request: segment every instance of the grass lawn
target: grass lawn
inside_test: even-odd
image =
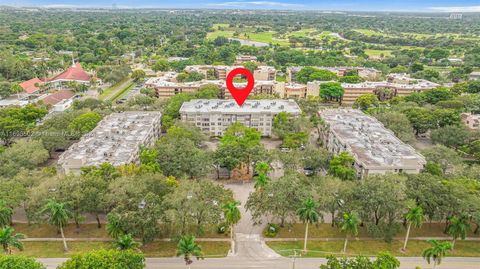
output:
[[[120,90],[114,95],[110,98],[111,101],[115,101],[126,95],[135,85],[134,81],[130,82],[127,86]]]
[[[57,242],[24,242],[24,251],[15,253],[33,257],[42,258],[67,257],[76,253],[84,252],[101,249],[108,249],[113,247],[112,242],[92,242],[88,241],[76,242],[67,242],[70,251],[66,253],[63,252],[63,243],[59,241]],[[140,248],[146,257],[171,257],[175,256],[176,248],[176,243],[172,242],[153,242]],[[217,257],[225,257],[227,254],[230,246],[230,242],[198,242],[206,256]]]
[[[53,226],[46,224],[38,224],[14,223],[13,227],[17,233],[23,233],[29,238],[59,238],[61,237]],[[78,232],[74,224],[69,224],[64,229],[65,237],[70,238],[111,238],[106,232],[104,224],[101,225],[103,226],[99,229],[96,224],[80,224],[80,229]],[[206,226],[203,233],[195,235],[198,238],[228,238],[229,234],[218,234],[216,226]],[[179,233],[174,229],[176,228],[165,225],[159,225],[160,234],[158,238],[168,238]],[[191,227],[187,232],[192,234],[196,234],[196,227]]]
[[[439,237],[446,236],[443,232],[444,228],[444,224],[434,223],[425,223],[419,228],[412,228],[410,233],[410,237]],[[333,227],[329,224],[322,223],[324,224],[311,225],[309,229],[309,238],[319,238],[323,237],[330,238],[334,238],[338,237],[342,238],[345,236],[337,227]],[[281,228],[276,238],[303,238],[305,226],[302,224],[295,224],[286,226],[283,228]],[[369,237],[369,236],[365,227],[360,227],[358,237]],[[405,236],[406,230],[402,226],[400,232],[395,236],[403,238]],[[480,237],[480,233],[476,235],[471,232],[467,235],[470,237]]]
[[[381,50],[369,49],[365,49],[365,53],[369,56],[374,56],[378,57],[383,54],[385,56],[383,57],[388,57],[392,55],[392,50]]]
[[[112,85],[106,89],[100,94],[99,98],[102,100],[107,97],[115,90],[121,85],[126,82],[129,78],[127,77],[117,83],[113,85]]]
[[[403,245],[403,241],[396,240],[391,243],[387,243],[381,240],[370,240],[368,241],[349,241],[347,248],[347,255],[357,255],[374,256],[381,251],[387,251],[396,256],[421,256],[422,251],[426,248],[430,246],[429,242],[414,240],[409,241],[406,252],[404,253],[400,251]],[[330,255],[344,255],[340,252],[343,250],[343,241],[309,241],[307,247],[309,251],[304,257],[324,257]],[[454,251],[449,252],[448,256],[476,257],[480,257],[480,242],[472,241],[457,241]],[[293,255],[293,250],[302,250],[303,248],[303,240],[289,242],[285,241],[275,242],[267,242],[267,245],[283,256]]]

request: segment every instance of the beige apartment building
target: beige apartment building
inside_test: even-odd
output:
[[[420,173],[427,162],[423,156],[416,152],[414,148],[398,139],[391,130],[385,128],[382,123],[358,110],[342,108],[340,109],[328,109],[319,111],[319,115],[325,122],[327,126],[325,130],[319,135],[323,143],[329,151],[336,155],[342,152],[347,152],[353,156],[354,160],[353,168],[355,169],[359,178],[363,178],[369,175],[377,174],[398,173],[406,173],[413,174]]]
[[[239,65],[237,66],[232,66],[210,65],[193,65],[185,67],[184,72],[196,72],[204,74],[206,78],[208,73],[215,75],[215,79],[222,80],[226,80],[227,76],[229,72],[236,68],[242,68],[244,67]],[[274,67],[270,66],[258,66],[256,70],[254,70],[253,74],[255,80],[275,80],[276,78],[277,71]]]
[[[103,163],[109,163],[115,166],[139,162],[140,146],[152,146],[158,138],[161,132],[161,112],[130,111],[129,112],[113,113],[107,116],[89,133],[83,136],[80,141],[74,144],[59,157],[58,164],[59,170],[66,173],[80,174],[82,167],[91,166],[97,166]]]
[[[236,59],[235,64],[238,65],[242,65],[243,63],[250,62],[257,62],[257,58],[256,56],[246,55],[239,55],[235,57],[237,58]]]
[[[415,84],[396,83],[384,81],[380,82],[365,82],[352,84],[350,83],[341,83],[341,85],[344,90],[344,94],[342,100],[342,104],[353,104],[358,97],[367,94],[374,94],[380,97],[380,99],[388,99],[395,96],[405,96],[415,92],[419,92],[438,87],[441,85],[425,80],[417,80]],[[318,96],[320,91],[321,85],[327,82],[314,81],[307,83],[308,94],[314,96]]]
[[[180,109],[180,113],[182,121],[190,123],[198,127],[205,133],[211,136],[222,136],[229,125],[235,122],[239,122],[248,127],[257,129],[263,136],[271,136],[272,132],[272,125],[274,117],[281,112],[286,112],[298,117],[302,113],[299,107],[294,100],[247,100],[242,106],[238,106],[235,101],[229,100],[219,100],[221,99],[210,100],[198,99],[183,103]]]
[[[313,67],[315,68],[332,72],[336,74],[340,77],[344,77],[347,72],[352,71],[357,71],[359,76],[360,77],[366,80],[374,81],[380,79],[382,72],[373,68],[357,67]],[[287,67],[286,71],[287,75],[287,82],[297,82],[296,77],[296,73],[297,73],[304,68],[300,66],[295,66],[291,67]]]

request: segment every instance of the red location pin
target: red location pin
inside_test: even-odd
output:
[[[245,101],[252,90],[254,86],[254,78],[252,74],[248,69],[242,68],[236,68],[231,71],[227,76],[226,81],[226,85],[228,89],[238,105],[242,106]],[[245,88],[236,88],[233,83],[234,76],[239,75],[244,75],[247,79],[247,84]]]

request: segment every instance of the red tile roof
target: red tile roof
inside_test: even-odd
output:
[[[43,85],[41,84],[45,83],[38,78],[36,77],[34,78],[23,82],[19,84],[23,89],[26,93],[30,94],[34,93],[40,89],[38,86]]]
[[[86,81],[86,82],[90,81],[90,75],[84,71],[80,64],[81,63],[76,63],[75,65],[70,67],[66,70],[53,78],[49,81],[63,80],[78,81]]]
[[[44,104],[54,105],[66,99],[68,99],[72,98],[75,94],[73,91],[67,90],[61,90],[49,95],[43,99],[42,100]]]

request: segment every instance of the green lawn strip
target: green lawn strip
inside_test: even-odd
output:
[[[444,233],[445,224],[441,223],[425,223],[419,228],[411,228],[410,237],[449,237]],[[309,229],[309,238],[335,238],[337,237],[342,238],[346,235],[340,231],[338,227],[332,227],[331,224],[321,223],[323,224],[311,225]],[[304,225],[300,223],[287,225],[279,230],[276,238],[303,238],[305,229]],[[359,232],[358,237],[370,237],[365,227],[359,227]],[[407,230],[402,226],[399,233],[395,236],[403,238]],[[473,232],[469,232],[468,237],[475,237],[479,238],[480,234],[474,234]]]
[[[101,249],[108,249],[113,248],[113,244],[111,242],[77,241],[67,242],[70,251],[67,253],[63,253],[63,243],[59,240],[54,242],[24,242],[24,252],[15,251],[14,253],[39,258],[55,258],[68,257],[76,253],[84,252]],[[141,247],[140,250],[144,253],[146,257],[174,257],[176,250],[176,242],[153,242]],[[206,256],[215,257],[225,257],[228,252],[230,244],[229,242],[198,242]]]
[[[133,81],[129,83],[124,88],[116,92],[110,99],[112,101],[116,101],[117,99],[121,98],[121,96],[128,93],[135,85],[135,84]]]
[[[16,233],[23,233],[29,238],[60,238],[60,234],[57,232],[56,228],[48,224],[36,224],[14,223],[13,227]],[[70,238],[106,238],[110,239],[110,237],[106,232],[104,224],[103,223],[101,228],[97,228],[97,224],[91,223],[93,224],[80,224],[80,229],[77,229],[75,224],[69,224],[64,229],[65,237]],[[187,228],[187,233],[194,234],[198,238],[228,238],[228,234],[221,234],[217,233],[217,227],[214,225],[206,225],[203,229],[203,233],[198,233],[196,227]],[[158,238],[170,238],[180,233],[179,228],[174,226],[159,224],[160,233]]]
[[[347,255],[355,256],[356,255],[375,256],[378,252],[387,251],[396,256],[413,257],[417,257],[421,256],[422,251],[431,246],[428,242],[420,240],[411,240],[408,242],[407,251],[404,253],[400,251],[403,245],[403,241],[397,240],[387,244],[384,240],[355,241],[350,239],[347,249]],[[307,247],[309,251],[304,257],[325,257],[329,255],[333,255],[342,256],[343,241],[309,241]],[[480,242],[474,241],[458,241],[455,245],[455,250],[448,253],[448,256],[469,257],[480,257]],[[267,242],[267,245],[282,256],[289,256],[294,254],[294,250],[297,250],[297,255],[303,248],[303,240],[297,241],[283,241]]]
[[[102,92],[99,97],[102,100],[107,97],[115,90],[121,85],[126,82],[129,78],[127,77],[116,83],[114,84],[109,87]]]
[[[365,53],[369,56],[381,56],[383,54],[384,58],[385,57],[391,56],[392,52],[391,50],[381,50],[369,49],[365,49]]]

